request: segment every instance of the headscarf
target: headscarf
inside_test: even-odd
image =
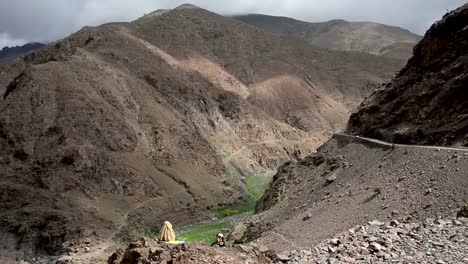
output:
[[[226,245],[225,244],[224,235],[221,233],[220,232],[217,236],[217,244],[222,247]]]

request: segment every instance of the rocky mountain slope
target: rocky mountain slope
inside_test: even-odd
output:
[[[413,46],[421,39],[421,37],[406,30],[401,28],[376,23],[366,22],[350,22],[343,20],[335,20],[319,23],[313,23],[305,22],[289,18],[255,14],[250,15],[236,16],[235,18],[269,32],[301,38],[314,45],[324,48],[335,50],[356,51],[400,59],[406,62],[412,55]]]
[[[44,44],[40,43],[29,43],[22,46],[10,47],[5,47],[1,50],[0,51],[0,64],[3,63],[7,63],[12,61],[16,58],[20,56],[24,55],[41,48],[45,46]]]
[[[355,114],[350,119],[347,130],[351,133],[372,137],[398,143],[441,145],[459,145],[468,146],[468,94],[467,90],[468,78],[468,10],[465,6],[447,16],[441,21],[432,26],[424,38],[416,47],[414,56],[396,78],[376,92],[363,103]]]
[[[300,157],[315,150],[333,131],[343,127],[351,110],[379,83],[391,76],[399,64],[396,60],[358,53],[329,51],[314,47],[303,41],[270,34],[233,19],[223,17],[192,6],[183,6],[174,10],[152,13],[130,23],[112,23],[93,28],[87,27],[65,39],[33,53],[10,65],[0,65],[0,220],[0,256],[27,259],[39,254],[54,254],[62,251],[69,241],[79,242],[90,237],[107,241],[113,238],[130,238],[166,220],[182,226],[211,217],[205,212],[237,201],[243,196],[242,176],[274,168],[286,160]]]
[[[468,263],[468,242],[465,238],[468,231],[468,218],[434,219],[429,218],[421,223],[400,223],[394,220],[386,223],[377,221],[371,221],[367,225],[354,227],[335,238],[323,242],[312,250],[296,250],[291,252],[286,256],[291,264],[300,263],[412,263]]]
[[[454,217],[461,208],[465,208],[468,197],[468,149],[413,146],[386,144],[363,138],[340,134],[335,134],[333,138],[319,148],[317,152],[297,162],[288,162],[280,167],[270,188],[257,205],[257,214],[249,221],[236,227],[230,238],[239,242],[251,241],[277,251],[306,250],[351,228],[376,220],[383,222],[394,220],[407,224],[414,222],[424,222],[426,218]],[[452,141],[444,139],[457,139],[464,128],[463,109],[467,101],[460,89],[466,74],[466,63],[463,59],[467,49],[466,32],[468,25],[468,4],[451,13],[435,24],[417,47],[415,55],[404,70],[391,82],[390,86],[378,92],[363,104],[357,114],[353,115],[349,124],[350,131],[362,135],[387,139],[395,127],[409,127],[413,131],[422,131],[418,137],[409,137],[403,142],[446,144]],[[452,255],[447,242],[444,249],[434,255],[430,248],[415,257],[419,260],[431,260],[437,256],[447,263],[462,261],[459,257],[468,254],[467,248],[459,248],[458,255]],[[404,260],[404,256],[381,252],[380,256],[365,257],[381,261]],[[338,249],[336,244],[327,254],[320,247],[315,255],[319,260],[323,257],[336,259]],[[421,239],[417,246],[410,249],[418,252],[418,247],[431,244],[424,234],[413,232],[413,240]],[[420,114],[421,122],[417,123],[411,118]],[[402,142],[394,137],[389,137],[394,142]],[[358,238],[357,243],[370,243]],[[392,127],[387,125],[387,120],[391,120]],[[356,245],[346,244],[347,249]],[[424,120],[424,116],[433,117]],[[446,131],[439,134],[435,131]]]
[[[273,182],[272,186],[257,206],[258,214],[247,223],[243,238],[235,237],[239,242],[254,241],[277,251],[309,248],[320,242],[357,225],[361,225],[374,220],[384,221],[397,220],[402,222],[415,221],[422,221],[427,218],[454,216],[468,198],[468,180],[466,176],[468,169],[468,151],[458,151],[402,147],[382,146],[357,139],[337,135],[320,148],[318,152],[296,163],[286,164],[281,167]]]

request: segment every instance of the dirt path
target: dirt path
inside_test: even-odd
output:
[[[358,136],[354,136],[346,134],[340,133],[336,133],[333,137],[337,138],[337,137],[350,139],[351,140],[357,140],[361,142],[366,142],[375,144],[387,147],[391,147],[416,148],[424,149],[445,150],[451,150],[455,151],[468,152],[468,148],[458,148],[450,147],[436,146],[418,145],[396,144],[391,143],[371,138],[364,137]]]
[[[302,140],[297,140],[279,139],[275,139],[258,142],[254,143],[250,143],[246,144],[241,148],[237,151],[233,153],[229,156],[226,159],[227,162],[231,161],[232,158],[238,155],[248,147],[258,145],[263,145],[271,143],[288,141],[291,142],[299,143],[299,144],[308,142],[309,141],[312,139],[316,139],[316,137],[309,137]]]

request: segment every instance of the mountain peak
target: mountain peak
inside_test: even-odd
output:
[[[201,8],[197,6],[192,4],[186,3],[187,4],[183,4],[175,8],[176,10],[183,9],[197,9]]]

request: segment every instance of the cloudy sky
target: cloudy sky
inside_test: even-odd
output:
[[[289,17],[312,22],[316,22],[334,19],[344,19],[352,21],[370,21],[403,27],[422,35],[433,22],[441,18],[447,11],[455,8],[467,2],[467,0],[309,0],[180,0],[0,0],[0,48],[9,45],[18,45],[33,41],[50,42],[64,37],[87,25],[93,26],[112,21],[130,21],[157,9],[173,8],[181,4],[188,2],[221,14],[259,13]]]

